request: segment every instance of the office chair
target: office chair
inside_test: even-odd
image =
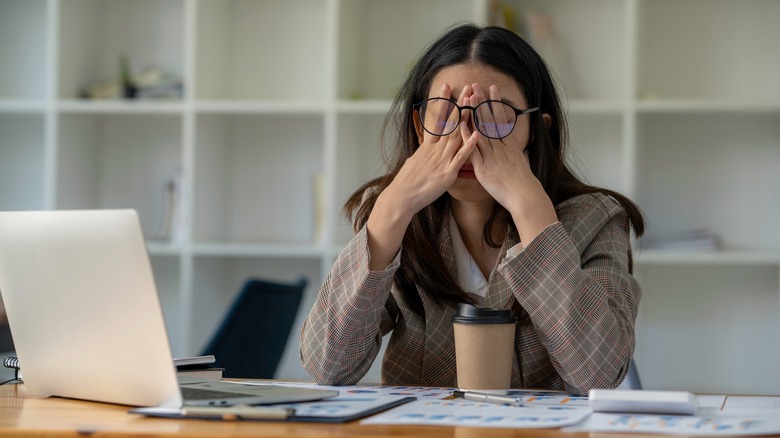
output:
[[[224,368],[223,377],[246,378],[273,378],[282,356],[289,337],[300,305],[307,280],[302,277],[294,284],[285,284],[250,278],[244,285],[223,319],[217,331],[203,351],[203,355],[214,355],[216,359],[215,366]]]
[[[634,359],[632,357],[627,375],[626,376],[623,383],[619,386],[626,389],[639,390],[643,389],[636,364]]]

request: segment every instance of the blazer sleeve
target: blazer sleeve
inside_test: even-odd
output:
[[[641,291],[640,287],[630,272],[630,232],[627,214],[617,202],[605,196],[585,195],[587,201],[575,203],[559,212],[560,222],[553,224],[536,237],[521,253],[503,263],[500,267],[520,305],[527,311],[536,330],[567,390],[571,393],[582,394],[593,388],[613,388],[619,385],[627,373],[635,344],[635,323]]]
[[[300,359],[303,367],[317,383],[328,385],[354,385],[368,372],[380,349],[383,335],[391,331],[394,324],[392,301],[390,297],[394,274],[400,265],[400,252],[384,271],[370,271],[368,267],[370,259],[368,248],[366,227],[362,227],[340,254],[320,289],[314,304],[302,326],[300,334]]]

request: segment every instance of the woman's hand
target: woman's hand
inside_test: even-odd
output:
[[[405,163],[390,185],[382,192],[389,197],[393,197],[400,202],[399,208],[404,208],[411,216],[437,199],[455,182],[460,168],[465,164],[475,148],[479,134],[464,128],[469,119],[465,113],[459,127],[452,134],[444,136],[433,135],[422,129],[422,141],[418,149]],[[432,113],[437,108],[429,108],[425,118],[433,118],[444,124],[456,123],[458,113],[446,114],[442,106],[442,114]],[[471,92],[471,86],[465,86],[461,92],[457,101],[458,105],[465,105]],[[439,97],[449,99],[451,91],[449,84],[444,84]]]
[[[526,245],[549,225],[557,221],[557,214],[541,183],[532,172],[526,150],[529,141],[530,125],[527,114],[516,119],[516,125],[509,136],[499,139],[493,139],[480,135],[477,143],[477,147],[471,159],[476,177],[485,190],[511,214],[520,235],[522,242]],[[489,99],[486,98],[479,84],[472,84],[473,93],[469,97],[469,105],[475,107],[486,100],[501,100],[497,86],[489,86]],[[483,111],[478,115],[488,128],[509,122],[508,115],[500,111],[496,112]],[[488,134],[495,135],[488,130]]]
[[[448,136],[436,136],[428,133],[417,123],[418,131],[422,131],[422,142],[412,156],[408,158],[394,179],[378,197],[366,224],[370,256],[369,269],[375,271],[384,269],[390,264],[400,248],[406,230],[414,215],[442,195],[456,180],[459,170],[475,149],[478,135],[477,131],[472,133],[465,127],[468,119],[466,116],[458,129]],[[441,114],[429,113],[425,117],[433,117],[441,123],[455,123],[458,119],[457,114],[445,114],[443,110]],[[471,87],[465,86],[458,99],[458,104],[463,105],[471,92]],[[452,90],[448,84],[444,84],[439,96],[450,100]]]

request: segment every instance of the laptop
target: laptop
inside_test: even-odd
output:
[[[243,385],[227,382],[179,384],[149,258],[137,213],[133,210],[79,210],[59,211],[0,212],[0,293],[3,298],[25,386],[32,393],[144,407],[179,408],[186,406],[229,406],[239,404],[271,404],[317,400],[338,395],[338,391],[274,385]]]

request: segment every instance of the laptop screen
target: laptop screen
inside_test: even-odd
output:
[[[182,403],[166,329],[138,216],[134,210],[83,210],[65,211],[0,212],[0,287],[26,388],[34,393],[141,406],[160,406],[179,407]]]

